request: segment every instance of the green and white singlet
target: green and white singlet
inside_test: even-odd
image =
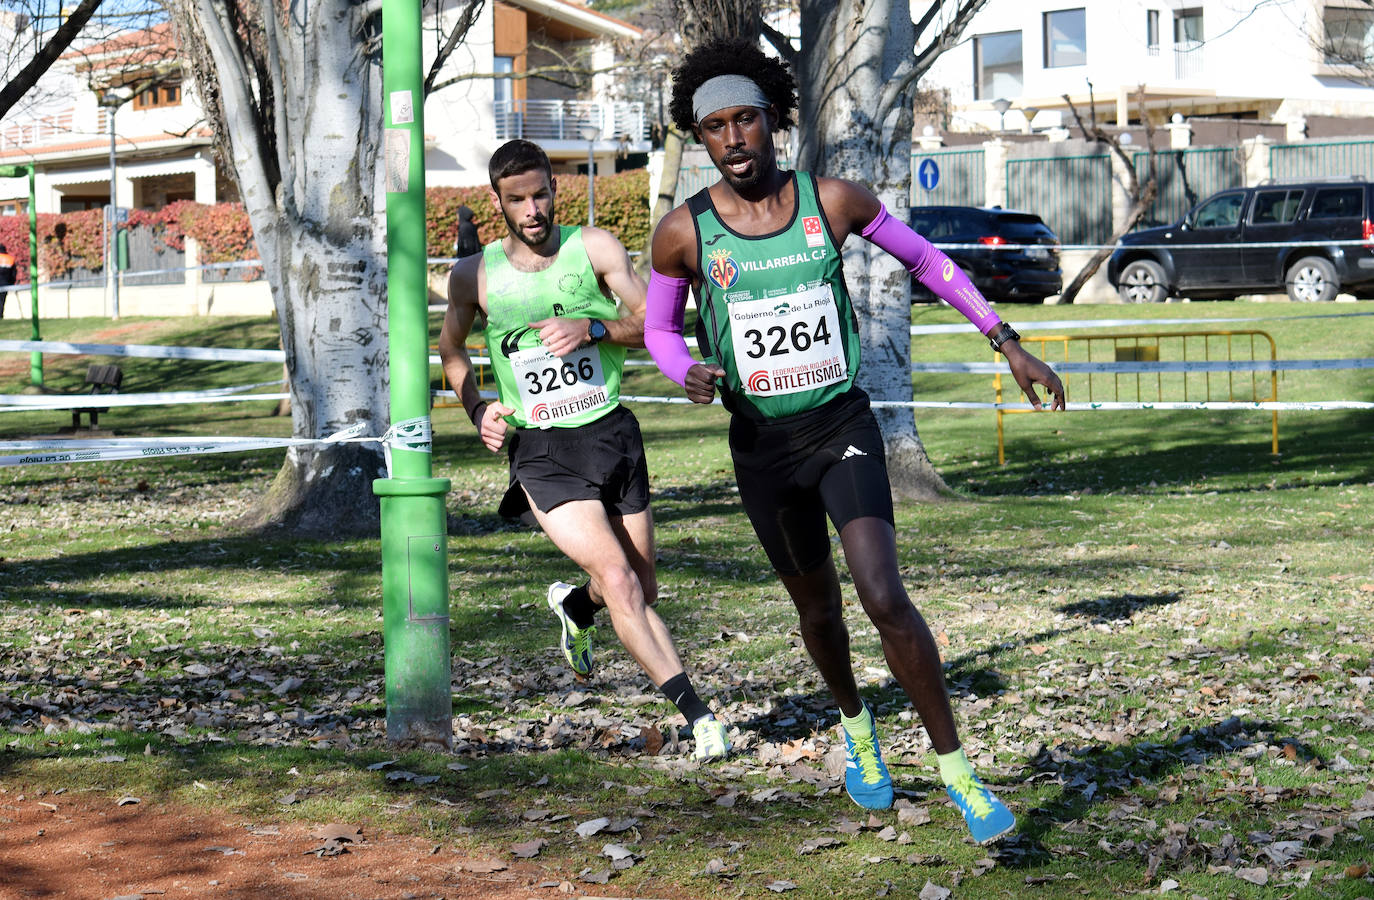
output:
[[[539,341],[539,332],[528,323],[552,317],[618,319],[615,301],[602,293],[578,227],[559,226],[559,250],[551,266],[539,272],[521,272],[511,265],[499,240],[483,247],[486,282],[487,313],[486,340],[501,403],[515,410],[506,420],[517,427],[577,427],[597,420],[617,407],[626,348],[607,342],[584,346],[561,358],[551,355]]]
[[[728,408],[754,419],[776,419],[813,409],[850,390],[860,363],[860,335],[844,280],[840,252],[821,211],[815,181],[809,173],[792,172],[796,201],[792,220],[776,233],[749,237],[734,231],[719,218],[705,189],[688,200],[697,234],[701,279],[697,294],[699,339],[704,334],[703,354],[709,352],[726,372],[721,397]]]

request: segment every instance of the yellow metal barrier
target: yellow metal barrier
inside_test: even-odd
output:
[[[485,390],[487,386],[486,382],[488,366],[480,364],[474,364],[473,369],[480,390]],[[445,397],[433,397],[432,408],[450,408],[463,406],[459,400],[450,400]],[[486,345],[478,345],[468,344],[466,348],[470,357],[486,355]],[[444,391],[450,390],[445,373],[440,365],[440,389]],[[439,348],[435,345],[430,347],[431,353],[437,353]]]
[[[1057,362],[1111,362],[1134,361],[1173,362],[1277,359],[1275,340],[1265,331],[1190,331],[1161,333],[1025,336],[1020,339],[1022,346],[1050,364]],[[1174,402],[1237,401],[1260,402],[1277,401],[1278,371],[1186,371],[1176,372],[1125,373],[1115,372],[1060,373],[1071,405],[1099,402]],[[1003,414],[1033,412],[1033,410],[997,409],[997,444],[999,465],[1005,465]],[[1271,423],[1271,453],[1278,454],[1278,412],[1274,410]],[[1003,403],[1002,373],[994,374],[995,400]],[[1021,391],[1011,382],[1018,399]]]

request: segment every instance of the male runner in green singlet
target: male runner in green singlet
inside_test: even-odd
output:
[[[506,220],[509,234],[454,265],[449,278],[449,304],[438,344],[445,371],[486,447],[499,453],[508,436],[512,485],[502,512],[514,512],[510,500],[526,503],[551,541],[590,577],[586,585],[553,584],[546,599],[562,625],[562,651],[577,676],[591,673],[593,612],[604,604],[621,643],[691,725],[696,759],[724,758],[730,747],[725,728],[693,690],[663,620],[651,608],[657,597],[653,527],[642,439],[635,416],[618,402],[626,346],[643,346],[644,282],[634,271],[623,245],[605,230],[554,225],[555,182],[547,155],[533,143],[516,139],[497,149],[488,165],[493,201]],[[464,344],[479,310],[485,316],[487,345],[499,398],[490,404],[481,399]],[[623,318],[616,306],[616,295],[626,308]]]
[[[1054,395],[1054,408],[1064,407],[1063,386],[1052,370],[1020,348],[1015,331],[1000,321],[957,265],[888,213],[869,189],[851,182],[778,169],[772,134],[791,125],[796,102],[793,79],[784,62],[765,56],[754,41],[716,41],[697,46],[674,72],[670,112],[677,127],[694,131],[722,175],[721,180],[666,215],[654,234],[645,326],[645,342],[661,369],[696,402],[710,403],[718,388],[731,417],[729,438],[741,501],[765,551],[799,612],[803,642],[839,705],[847,755],[846,790],[861,807],[891,807],[895,791],[880,752],[874,716],[861,699],[852,672],[849,640],[826,523],[829,516],[839,536],[859,600],[879,633],[887,663],[921,717],[936,752],[942,779],[977,842],[992,841],[1014,828],[1014,816],[977,778],[959,742],[936,643],[901,582],[883,440],[865,393],[854,384],[861,363],[858,324],[845,285],[840,249],[849,235],[859,235],[900,259],[916,277],[970,319],[1005,356],[1020,387],[1038,409],[1037,383]],[[692,359],[682,335],[687,290],[696,290],[699,348],[706,361]]]

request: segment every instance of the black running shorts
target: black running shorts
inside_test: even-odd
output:
[[[649,507],[649,485],[642,437],[637,420],[628,409],[621,405],[598,420],[575,428],[515,428],[508,446],[512,484],[498,511],[507,518],[517,518],[528,506],[520,489],[522,485],[540,511],[547,512],[564,503],[576,500],[600,500],[610,512],[624,516],[640,512]]]
[[[837,531],[857,518],[876,517],[895,523],[882,437],[865,392],[856,388],[818,408],[797,415],[761,423],[736,415],[731,419],[730,442],[741,501],[773,567],[781,575],[803,575],[824,564],[831,551],[826,519],[827,514]]]

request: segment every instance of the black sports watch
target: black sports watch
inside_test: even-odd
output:
[[[989,342],[992,349],[999,353],[1003,344],[1009,340],[1020,340],[1021,335],[1017,332],[1008,324],[1004,322],[1000,326],[999,330],[989,336]]]
[[[590,319],[588,329],[588,341],[592,344],[598,343],[606,338],[608,334],[608,330],[602,321],[595,319]]]

